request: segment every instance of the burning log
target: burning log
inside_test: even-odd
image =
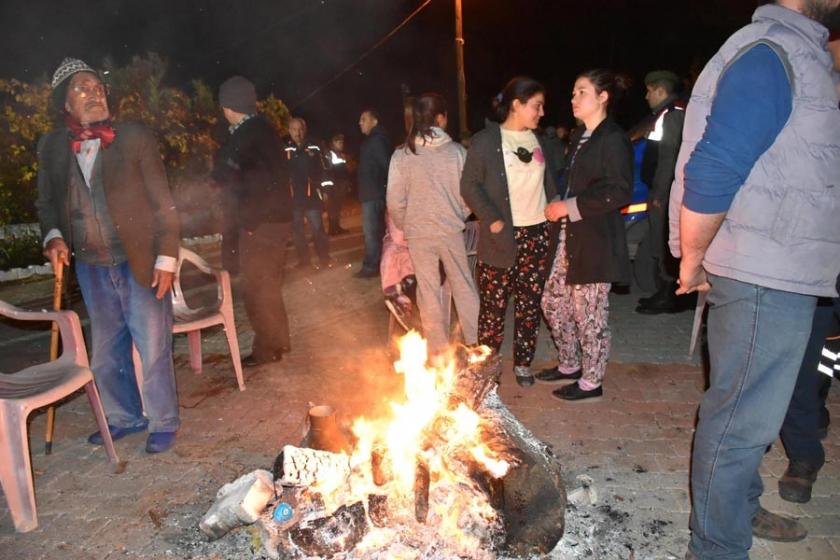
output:
[[[390,474],[388,471],[387,458],[385,455],[385,450],[381,448],[374,448],[371,453],[371,468],[373,481],[376,486],[384,486],[391,478]]]
[[[322,556],[331,557],[336,554],[350,550],[360,542],[367,532],[367,525],[364,506],[362,502],[357,502],[349,506],[340,506],[333,515],[309,521],[303,521],[289,531],[290,540],[308,556]]]
[[[350,463],[347,455],[285,445],[275,461],[275,476],[279,483],[288,486],[310,486],[319,481],[330,480],[346,480],[350,475]]]
[[[415,511],[415,517],[418,523],[425,523],[427,518],[429,509],[430,475],[429,467],[422,459],[418,459],[415,471],[414,493]]]
[[[380,528],[384,527],[388,524],[390,516],[388,510],[388,499],[387,495],[377,494],[370,494],[368,497],[368,516],[375,527]]]
[[[493,439],[497,446],[504,446],[506,453],[514,458],[511,467],[494,490],[499,495],[497,499],[503,516],[506,536],[505,547],[509,553],[522,557],[549,553],[563,536],[565,523],[566,493],[562,480],[560,466],[550,449],[521,424],[499,398],[493,390],[484,398],[481,411],[482,416],[491,418],[489,425],[494,427]]]

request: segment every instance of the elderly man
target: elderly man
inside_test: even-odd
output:
[[[148,429],[147,453],[163,452],[172,447],[180,423],[171,346],[172,310],[169,294],[176,268],[179,245],[179,224],[157,143],[151,132],[141,124],[111,123],[105,87],[96,71],[82,61],[68,58],[64,60],[52,77],[53,101],[65,116],[65,122],[40,140],[38,147],[38,208],[46,255],[54,266],[70,263],[71,250],[74,256],[76,276],[91,320],[92,340],[92,367],[104,406],[113,440],[130,434]],[[132,359],[132,344],[138,348],[144,369],[143,386],[138,389]],[[87,440],[95,445],[103,442],[98,431]],[[141,404],[140,391],[144,397],[146,418]]]
[[[772,514],[759,505],[762,486],[759,468],[765,450],[779,434],[809,337],[817,298],[837,296],[835,284],[840,268],[840,116],[838,109],[837,76],[827,47],[828,26],[837,21],[840,0],[779,0],[757,8],[752,23],[734,34],[707,65],[696,82],[686,114],[676,179],[671,196],[671,248],[681,258],[678,293],[708,290],[709,318],[710,387],[701,401],[692,457],[691,480],[692,499],[691,536],[687,558],[747,560],[753,536],[791,542],[807,535],[799,522]]]

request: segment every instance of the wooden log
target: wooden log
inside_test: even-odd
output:
[[[491,427],[492,433],[488,435],[493,442],[494,449],[502,448],[502,454],[508,458],[511,466],[506,475],[490,485],[489,493],[491,501],[503,515],[506,537],[504,548],[508,554],[523,558],[550,553],[563,536],[565,524],[566,494],[561,475],[561,466],[549,448],[532,434],[505,406],[494,390],[485,396],[479,411]]]
[[[274,485],[271,473],[264,470],[257,470],[243,476],[231,483],[224,485],[217,493],[216,500],[199,524],[200,530],[212,540],[220,538],[232,529],[242,525],[254,523],[266,508],[267,504],[275,496]]]
[[[278,456],[275,462],[275,478],[282,484],[288,486],[310,486],[319,481],[328,480],[346,480],[350,474],[350,465],[348,456],[344,454],[339,454],[323,451],[286,445]]]
[[[351,505],[338,508],[333,515],[309,521],[302,521],[288,532],[292,543],[301,549],[306,555],[330,558],[337,554],[351,550],[362,540],[367,532],[367,525],[364,506],[362,502],[357,502]]]
[[[418,458],[415,473],[414,491],[415,497],[415,518],[420,523],[425,523],[428,515],[429,507],[430,473],[428,466],[423,460]]]

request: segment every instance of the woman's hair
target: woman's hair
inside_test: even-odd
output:
[[[519,76],[513,78],[506,84],[501,93],[494,98],[492,105],[498,122],[504,122],[507,118],[514,100],[519,100],[522,105],[538,93],[547,94],[544,86],[539,82],[529,77],[523,76]]]
[[[412,115],[411,124],[407,136],[405,145],[407,149],[416,154],[416,144],[417,136],[421,136],[424,140],[433,136],[431,128],[435,125],[435,120],[438,115],[447,115],[447,105],[443,96],[436,93],[427,93],[419,96],[414,99],[412,105]]]
[[[631,79],[627,75],[616,73],[608,69],[600,68],[596,68],[581,73],[577,78],[587,78],[593,85],[597,95],[606,90],[608,95],[607,106],[607,113],[611,115],[623,97],[625,92],[631,87],[632,83]]]

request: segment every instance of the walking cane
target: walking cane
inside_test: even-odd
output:
[[[58,312],[61,308],[61,297],[63,285],[63,262],[57,259],[56,261],[54,290],[53,295],[53,309]],[[50,405],[47,411],[47,422],[45,444],[45,455],[51,455],[55,424],[55,405]],[[60,330],[57,322],[53,322],[51,329],[50,356],[51,361],[58,359]]]

